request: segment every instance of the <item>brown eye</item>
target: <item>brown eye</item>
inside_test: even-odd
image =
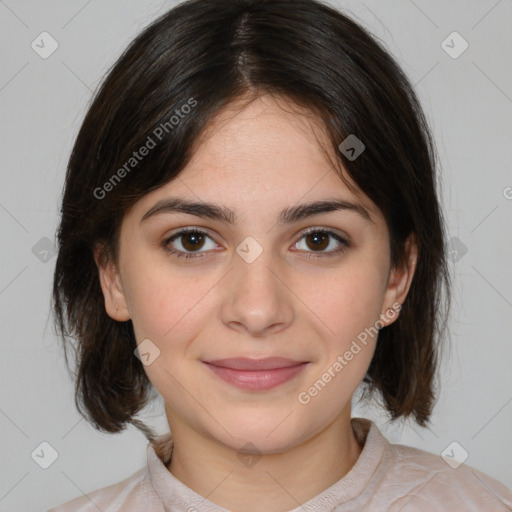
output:
[[[201,249],[204,244],[205,237],[201,233],[195,232],[190,232],[181,235],[181,243],[185,250],[189,251],[193,251],[199,249]]]
[[[211,249],[215,248],[216,244],[206,232],[196,229],[186,229],[178,232],[164,241],[164,246],[167,251],[179,257],[184,257],[188,258],[193,257],[202,257],[206,251],[201,251],[205,246],[208,239],[213,241]]]
[[[324,250],[329,244],[329,235],[324,232],[313,232],[306,235],[305,236],[306,243],[308,247],[314,250]]]
[[[351,244],[336,233],[331,231],[317,228],[313,228],[303,235],[296,245],[297,245],[304,240],[306,248],[299,248],[302,253],[303,250],[306,254],[306,257],[311,258],[327,256],[333,256],[344,252]],[[329,250],[325,250],[330,247],[332,248]],[[334,243],[331,242],[334,238]]]

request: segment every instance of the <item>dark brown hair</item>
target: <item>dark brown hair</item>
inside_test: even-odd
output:
[[[380,330],[376,351],[364,381],[370,395],[377,391],[392,419],[411,416],[423,426],[431,414],[436,392],[435,378],[439,343],[444,338],[450,301],[450,277],[446,259],[444,219],[438,202],[435,146],[416,94],[396,62],[375,38],[341,12],[314,0],[191,0],[183,2],[152,23],[133,41],[109,71],[90,106],[76,140],[68,165],[58,235],[59,251],[55,269],[53,294],[56,325],[63,338],[68,367],[68,349],[74,347],[77,408],[101,431],[118,432],[131,422],[151,439],[154,433],[134,416],[149,402],[154,391],[139,359],[134,356],[136,345],[131,321],[117,323],[106,314],[93,251],[99,243],[105,247],[104,257],[117,261],[117,237],[125,211],[142,197],[176,177],[190,159],[193,145],[206,126],[228,103],[245,95],[272,94],[290,99],[322,121],[337,159],[355,183],[381,210],[389,227],[391,263],[396,267],[405,265],[405,240],[414,233],[419,251],[415,275],[397,321]],[[356,159],[347,158],[337,147],[352,133],[365,144],[365,151]],[[149,144],[148,136],[156,145],[139,161],[130,160],[138,149]]]

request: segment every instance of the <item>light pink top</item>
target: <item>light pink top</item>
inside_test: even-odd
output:
[[[356,463],[346,475],[336,483],[291,512],[359,512],[363,511],[414,512],[483,512],[512,511],[512,493],[501,483],[465,464],[453,469],[440,457],[418,449],[389,443],[372,421],[359,418],[352,418],[352,427],[358,440],[364,447]],[[166,467],[172,452],[171,433],[159,437],[156,445],[148,444],[147,466],[121,482],[68,502],[47,512],[173,512],[230,512],[198,494],[172,475]]]

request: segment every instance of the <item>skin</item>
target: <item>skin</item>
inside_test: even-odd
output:
[[[235,101],[213,120],[198,142],[194,156],[177,178],[143,197],[126,214],[121,227],[117,264],[97,259],[107,314],[119,321],[132,320],[138,344],[148,338],[160,349],[160,355],[144,370],[165,401],[167,419],[174,438],[174,449],[169,471],[190,488],[220,506],[238,512],[288,511],[306,502],[345,476],[358,459],[361,450],[350,425],[351,397],[365,375],[373,354],[377,337],[370,338],[366,346],[306,405],[298,401],[299,392],[307,391],[367,327],[395,322],[398,313],[390,317],[386,310],[404,301],[416,267],[417,249],[411,240],[407,266],[391,269],[388,227],[379,209],[360,192],[351,192],[333,169],[319,143],[327,139],[314,118],[285,99],[265,95],[246,105]],[[211,372],[201,361],[229,357],[258,357],[279,356],[310,362],[305,369],[289,382],[267,391],[246,391],[230,385]],[[184,213],[161,213],[141,222],[142,216],[160,200],[177,195],[195,201],[207,201],[233,209],[239,221],[233,225]],[[277,225],[280,211],[295,204],[335,197],[357,202],[371,214],[373,224],[350,210],[321,213],[288,225]],[[193,226],[209,232],[197,250],[204,257],[185,259],[165,252],[165,240],[182,228]],[[333,254],[342,245],[331,236],[319,250],[304,233],[311,226],[335,232],[352,243],[344,252]],[[235,251],[248,236],[255,239],[263,252],[250,264]],[[249,467],[237,455],[249,441],[256,447],[248,451],[262,457]],[[195,251],[184,235],[167,245],[181,251]]]

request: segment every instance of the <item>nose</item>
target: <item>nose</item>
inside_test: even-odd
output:
[[[234,268],[230,271],[221,309],[221,316],[224,323],[231,328],[258,337],[282,331],[290,325],[294,318],[293,294],[286,283],[287,278],[286,266],[284,262],[279,262],[277,257],[273,258],[269,251],[264,250],[255,260],[249,263],[242,258],[236,255],[233,262]]]

